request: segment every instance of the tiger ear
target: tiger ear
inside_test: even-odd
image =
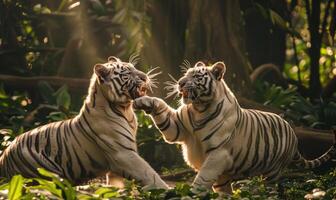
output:
[[[120,62],[120,59],[114,56],[110,56],[109,58],[108,56],[108,62]]]
[[[195,67],[201,67],[206,65],[202,62],[202,61],[198,61],[195,65]]]
[[[99,83],[103,83],[107,80],[108,74],[109,76],[110,71],[107,67],[102,64],[96,64],[94,67],[94,72],[97,76],[99,81]]]
[[[216,62],[213,66],[212,64],[211,72],[217,80],[221,80],[223,77],[226,71],[226,67],[224,63],[222,62]]]

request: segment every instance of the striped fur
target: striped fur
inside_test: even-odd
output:
[[[174,90],[168,95],[172,96],[176,94],[182,96],[182,105],[176,110],[170,107],[162,100],[158,98],[145,96],[134,100],[135,109],[142,109],[150,114],[157,127],[162,133],[167,142],[182,144],[184,157],[187,163],[198,172],[193,184],[195,186],[213,187],[219,190],[224,188],[233,180],[262,174],[271,181],[277,179],[283,169],[291,164],[301,167],[314,168],[329,160],[335,153],[335,146],[331,147],[326,154],[317,159],[310,161],[305,160],[297,150],[298,143],[294,131],[286,121],[276,114],[249,109],[244,109],[240,107],[235,97],[222,78],[225,72],[225,64],[220,62],[208,67],[199,61],[194,68],[190,68],[178,82],[168,85]]]
[[[136,143],[137,120],[132,107],[132,99],[145,94],[147,88],[149,88],[150,80],[147,75],[140,71],[136,70],[131,63],[121,62],[118,58],[110,57],[108,63],[102,64],[97,64],[94,68],[95,72],[91,79],[88,95],[80,112],[75,118],[68,120],[52,123],[36,128],[17,137],[7,149],[3,153],[0,158],[0,176],[9,178],[16,174],[21,174],[26,177],[40,177],[36,169],[41,167],[46,169],[68,179],[75,184],[79,184],[87,180],[107,173],[112,177],[135,179],[145,185],[153,185],[160,188],[167,188],[167,186],[153,169],[138,155]]]

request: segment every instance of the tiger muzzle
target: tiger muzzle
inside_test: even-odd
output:
[[[148,85],[149,80],[147,76],[144,73],[140,72],[136,72],[135,75],[135,82],[131,90],[132,91],[129,91],[130,94],[132,99],[135,99],[146,95],[148,90],[149,90]]]

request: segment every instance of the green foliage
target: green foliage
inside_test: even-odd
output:
[[[336,125],[336,96],[327,101],[321,101],[314,105],[307,99],[303,97],[297,92],[297,88],[292,86],[284,90],[282,87],[259,81],[255,83],[255,100],[264,104],[285,110],[285,117],[289,120],[294,122],[295,124],[308,126],[316,128],[329,129]]]
[[[125,42],[124,52],[120,52],[121,55],[116,56],[126,55],[124,54],[129,55],[135,52],[140,54],[140,51],[148,40],[151,35],[150,30],[150,20],[146,13],[150,3],[146,1],[128,0],[130,1],[115,1],[115,5],[116,13],[113,17],[113,22],[123,25],[123,30],[127,35],[127,42]]]
[[[297,101],[298,95],[295,87],[292,87],[284,90],[282,87],[274,85],[269,85],[269,83],[265,82],[266,83],[261,82],[257,82],[255,85],[255,97],[257,101],[262,102],[266,105],[270,105],[275,107],[285,109],[283,108],[289,107],[289,105],[293,102]]]
[[[298,1],[292,1],[293,5],[290,11],[291,13],[290,24],[292,24],[292,28],[298,32],[301,37],[299,37],[293,41],[293,38],[289,35],[286,42],[287,43],[286,58],[285,66],[283,71],[289,78],[295,80],[299,80],[299,76],[304,86],[308,87],[309,83],[310,70],[311,64],[311,59],[313,59],[309,54],[309,50],[312,45],[312,39],[308,29],[313,28],[308,26],[308,21],[305,3],[301,3]],[[336,52],[336,47],[332,40],[331,32],[326,31],[324,35],[322,36],[320,52],[320,58],[316,58],[319,60],[319,68],[320,78],[322,86],[326,86],[330,80],[334,77],[336,71],[332,71],[336,68],[336,57],[335,50]],[[326,11],[325,6],[326,8],[327,1],[321,1],[321,16],[324,16]],[[326,25],[330,23],[330,26],[334,26],[333,23],[334,20],[326,20]],[[318,23],[313,26],[319,26]],[[336,8],[332,8],[330,12]],[[331,18],[335,18],[330,15],[329,16]],[[322,24],[322,20],[320,23]]]
[[[18,133],[22,133],[22,127],[23,119],[25,114],[29,108],[29,99],[26,94],[15,92],[11,95],[7,94],[4,89],[3,85],[1,83],[0,88],[0,127],[3,128],[11,128],[14,132]]]
[[[285,173],[283,175],[277,183],[271,184],[267,183],[263,177],[255,177],[245,180],[237,181],[232,184],[233,192],[232,196],[229,196],[228,199],[236,200],[237,199],[253,199],[257,200],[268,199],[303,199],[312,194],[318,196],[317,192],[321,193],[319,197],[315,197],[315,199],[331,199],[335,197],[336,186],[336,182],[335,169],[334,169],[324,174],[319,175],[311,172],[302,172],[288,171]]]
[[[274,185],[270,185],[266,184],[265,179],[262,177],[253,177],[253,178],[245,180],[237,181],[232,184],[233,192],[232,196],[229,198],[233,200],[245,198],[250,199],[266,199],[268,200],[279,199],[278,193],[275,188]]]
[[[180,199],[198,199],[202,200],[219,199],[237,200],[241,199],[262,200],[266,199],[270,200],[277,199],[303,199],[305,196],[320,193],[319,199],[331,199],[335,197],[336,193],[336,168],[330,171],[320,175],[309,172],[303,172],[287,171],[279,181],[275,184],[271,184],[266,182],[265,178],[261,177],[253,177],[249,179],[233,182],[231,186],[233,190],[232,194],[222,193],[220,194],[202,189],[192,188],[189,184],[183,183],[176,183],[176,186],[168,190],[158,189],[154,189],[148,186],[142,188],[133,181],[126,181],[125,188],[121,189],[97,184],[92,184],[84,186],[73,187],[69,182],[52,173],[42,169],[38,169],[41,175],[47,178],[45,179],[40,178],[26,179],[19,175],[14,176],[8,183],[4,181],[0,182],[0,196],[11,199],[32,199],[33,197],[41,199],[112,199],[145,199],[152,200],[167,199],[171,200]]]
[[[22,195],[23,184],[24,180],[22,176],[21,175],[17,175],[13,177],[9,183],[8,190],[8,198],[11,199],[15,200],[20,198]]]
[[[275,11],[269,8],[266,8],[262,5],[258,3],[253,3],[253,7],[252,7],[248,9],[247,10],[245,14],[250,14],[248,13],[257,10],[263,17],[264,18],[268,20],[272,26],[279,28],[285,32],[293,35],[299,38],[301,38],[300,33],[295,30],[291,27],[290,27],[288,22]]]
[[[39,95],[41,96],[43,104],[35,105],[27,94],[16,92],[10,94],[5,91],[2,85],[0,85],[0,144],[0,151],[4,150],[16,137],[24,132],[37,126],[49,123],[49,122],[58,121],[71,118],[75,116],[78,112],[72,111],[72,106],[71,97],[67,90],[66,86],[61,87],[56,91],[48,84],[43,82],[39,84]]]

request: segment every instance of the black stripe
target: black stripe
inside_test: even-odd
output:
[[[68,127],[70,134],[71,132],[72,138],[74,138],[77,143],[79,146],[80,148],[81,146],[81,141],[80,143],[77,137],[77,135],[75,135],[72,127],[73,124],[71,123],[73,122],[72,119],[69,121],[69,126]]]
[[[244,166],[245,168],[245,163],[247,162],[249,155],[250,151],[248,149],[245,153],[244,159],[243,157],[241,164],[236,167],[236,172],[239,172]],[[248,142],[246,147],[249,148],[251,146],[252,142],[252,134],[249,138],[248,136]],[[236,156],[239,157],[239,155]],[[247,131],[246,129],[245,131]],[[243,148],[245,148],[244,146]]]
[[[181,123],[178,124],[181,124],[185,131],[186,130],[188,129],[184,126],[183,119],[183,115],[182,111],[180,112],[176,112],[177,121]]]
[[[72,158],[70,152],[68,148],[68,145],[64,145],[66,156],[67,154],[66,170],[67,174],[68,174],[70,179],[73,180],[74,180],[74,173],[72,168],[73,166],[72,161],[73,163]],[[71,147],[73,147],[72,145]]]
[[[96,140],[98,140],[102,142],[108,147],[112,150],[115,150],[111,144],[110,144],[106,141],[102,139],[97,135],[100,135],[96,133],[90,125],[87,120],[85,116],[85,114],[82,115],[84,120],[86,124],[89,128],[92,133],[97,136],[96,139],[93,139],[95,143],[99,146]],[[92,138],[92,137],[88,132],[87,135]],[[85,129],[84,130],[86,133]]]
[[[115,106],[114,104],[110,102],[108,103],[109,107],[113,113],[114,113],[118,116],[125,119],[130,125],[135,119],[134,115],[132,115],[132,119],[128,120],[124,114],[125,113],[123,113],[116,108],[116,104]]]
[[[229,101],[231,104],[232,102],[229,97],[227,93],[227,90],[226,85],[223,85],[224,89],[224,93],[226,97]]]
[[[130,141],[134,143],[135,143],[135,140],[132,138],[117,130],[115,130],[116,132],[123,136]]]
[[[80,178],[85,178],[87,177],[87,173],[84,166],[79,157],[76,151],[74,151],[75,156],[77,160],[77,162],[79,166],[80,170],[79,168],[80,175]]]
[[[17,166],[20,170],[24,174],[28,175],[34,173],[32,174],[37,174],[36,166],[35,168],[32,164],[31,166],[31,162],[29,162],[23,154],[22,149],[17,149],[16,154],[19,159],[19,162],[22,162],[22,164],[20,164],[17,162],[15,162]],[[32,139],[30,135],[25,135],[25,137],[23,137],[23,141],[20,141],[26,144],[26,148],[24,149],[32,149]],[[28,171],[26,170],[27,168],[28,170]]]
[[[96,102],[97,87],[97,81],[94,86],[94,90],[92,96],[93,94],[93,102],[92,107],[95,108]]]
[[[51,148],[50,137],[50,135],[51,137],[50,132],[53,127],[53,125],[52,123],[49,127],[48,125],[45,135],[46,139],[46,143],[44,149],[45,149],[44,153],[45,151],[46,156],[50,156],[51,152]]]
[[[34,140],[35,146],[34,144],[36,152],[39,153],[40,149],[39,148],[40,145],[39,140],[40,134],[37,134],[35,137],[35,142]]]
[[[222,127],[222,123],[219,123],[219,125],[217,125],[217,127],[213,130],[210,132],[211,133],[207,135],[207,136],[202,139],[203,142],[209,139]]]
[[[112,79],[111,81],[115,89],[115,91],[118,95],[119,97],[122,96],[123,93],[119,91],[122,91],[117,87],[115,82],[113,81],[116,79]],[[120,84],[120,86],[121,86],[121,85]]]
[[[107,168],[102,165],[89,154],[89,153],[85,151],[85,153],[89,159],[92,167],[95,169],[104,169]]]
[[[171,112],[169,112],[166,117],[166,118],[162,123],[158,123],[157,126],[161,131],[164,131],[169,128],[170,124],[170,122]]]
[[[226,141],[227,143],[227,139],[226,137],[223,141],[216,146],[208,149],[206,150],[206,154],[210,153],[211,151],[215,150],[225,143]]]
[[[179,137],[180,133],[180,129],[176,121],[174,119],[174,121],[176,128],[176,132],[177,130],[175,138],[172,140],[170,141],[172,142],[176,141]]]
[[[252,160],[252,163],[255,165],[250,169],[254,169],[256,167],[257,163],[257,162],[259,159],[258,150],[259,152],[259,145],[260,135],[259,130],[258,126],[259,128],[258,124],[256,127],[256,131],[255,133],[256,137],[255,142],[255,149],[254,156]],[[254,116],[255,116],[256,120],[258,117],[254,112],[249,112]]]
[[[265,119],[267,122],[267,119],[266,119],[268,116],[263,115],[260,113],[264,120],[261,125],[262,125],[264,137],[264,144],[265,148],[264,151],[264,155],[263,159],[264,161],[262,165],[262,169],[264,169],[267,164],[267,160],[269,156],[269,149],[270,141],[268,132],[269,128],[269,126],[267,130],[267,127],[265,125]],[[274,146],[273,148],[275,148]]]
[[[135,152],[137,151],[132,148],[128,147],[127,147],[124,145],[116,141],[114,142],[116,143],[123,148],[127,150],[129,150]]]
[[[56,136],[57,150],[55,157],[55,161],[60,165],[62,165],[62,160],[63,152],[62,154],[63,148],[62,150],[63,146],[62,137],[61,128],[64,123],[64,121],[63,121],[59,124],[58,125],[56,133]]]
[[[223,107],[223,102],[225,101],[221,101],[217,106],[215,111],[208,116],[202,119],[197,121],[193,119],[193,116],[192,111],[191,113],[188,108],[188,112],[189,118],[190,123],[195,131],[199,130],[205,127],[207,123],[208,122],[216,118],[220,114]]]
[[[164,107],[161,111],[155,112],[151,115],[156,116],[163,114],[161,113],[165,113],[169,108],[168,107]]]
[[[276,123],[276,119],[273,115],[271,118],[272,133],[274,142],[273,157],[270,161],[271,164],[272,162],[277,155],[277,154],[281,153],[281,148],[279,147],[279,143],[281,146],[281,139],[279,134],[278,134],[277,135],[278,126],[282,126],[281,125]],[[278,135],[279,135],[279,139],[278,140]]]
[[[50,167],[49,169],[54,172],[57,173],[61,173],[62,171],[62,170],[61,166],[57,165],[54,161],[55,160],[51,160],[50,157],[49,157],[44,154],[46,153],[42,151],[42,154],[45,160],[49,162],[47,163],[51,165],[56,169],[54,170],[53,171]],[[43,168],[47,169],[49,168],[45,167]],[[43,166],[42,164],[41,166]]]

